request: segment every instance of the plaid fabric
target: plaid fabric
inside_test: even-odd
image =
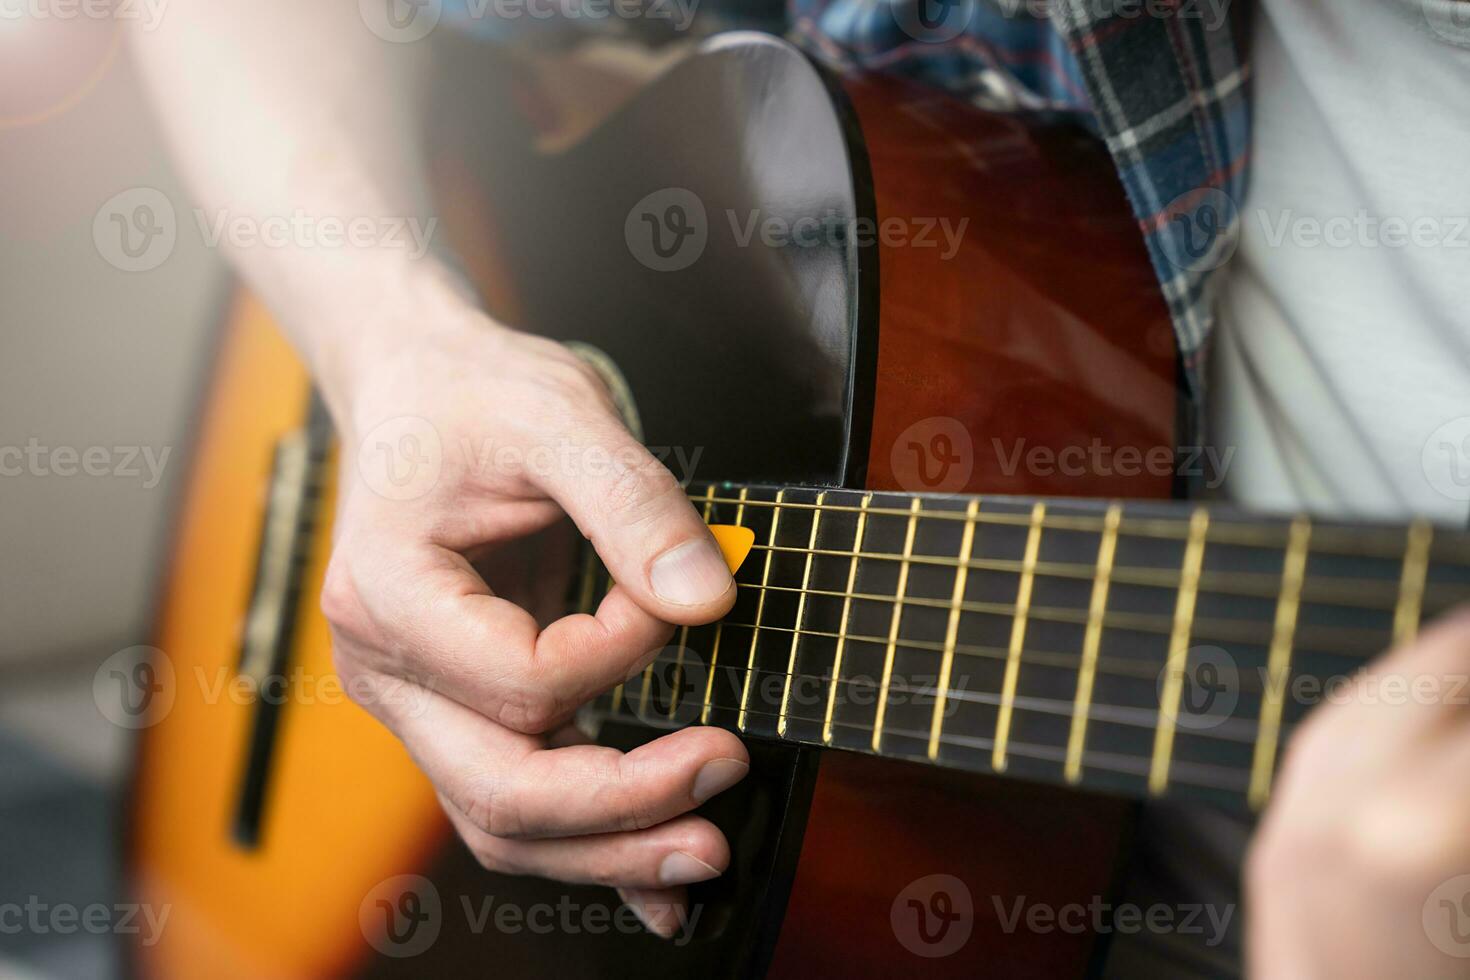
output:
[[[1086,111],[1114,158],[1176,328],[1193,412],[1187,423],[1198,434],[1203,392],[1202,359],[1213,324],[1215,272],[1233,253],[1239,230],[1237,203],[1243,199],[1249,148],[1248,66],[1235,39],[1241,26],[1228,16],[1229,0],[790,0],[793,38],[827,58],[925,79],[987,106],[1070,108]]]

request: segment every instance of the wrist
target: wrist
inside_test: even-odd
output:
[[[402,266],[365,271],[363,279],[337,302],[327,302],[311,319],[305,345],[314,378],[339,427],[348,428],[362,411],[358,402],[382,387],[378,380],[417,349],[470,331],[483,332],[505,329],[483,310],[473,290],[460,275],[444,263],[428,258]]]

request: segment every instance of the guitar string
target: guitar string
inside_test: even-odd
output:
[[[1388,647],[1387,639],[1382,646],[1368,647],[1355,643],[1367,629],[1356,627],[1331,627],[1316,625],[1298,625],[1295,648],[1332,655],[1366,658],[1376,657]],[[1265,647],[1270,641],[1269,623],[1250,620],[1206,619],[1195,619],[1191,635],[1197,639]],[[1099,621],[1112,629],[1168,636],[1172,631],[1172,617],[1165,614],[1132,613],[1114,611],[1103,613]],[[752,591],[774,591],[895,604],[898,599],[887,595],[768,585],[737,581],[737,588]],[[1085,626],[1093,617],[1088,610],[1029,606],[1027,618]],[[978,614],[1014,617],[1018,612],[1014,603],[966,601],[957,604],[960,611]],[[951,600],[922,598],[905,595],[902,604],[945,610],[957,608]],[[1266,630],[1264,637],[1248,631],[1258,626]],[[1316,642],[1303,641],[1303,635],[1314,637]],[[1389,634],[1387,626],[1382,632]]]
[[[952,648],[938,641],[907,640],[900,638],[893,641],[897,648],[933,653],[942,653],[947,649],[964,656],[1004,662],[1010,654],[1007,647],[956,643]],[[888,643],[886,638],[878,636],[817,630],[809,628],[796,628],[725,621],[725,627],[735,629],[752,629],[821,639],[842,640],[846,643],[864,643],[882,647]],[[1099,656],[1096,667],[1100,672],[1115,677],[1156,682],[1165,663],[1155,668],[1141,661],[1125,665],[1121,657],[1109,661]],[[1080,669],[1082,655],[1026,648],[1021,651],[1021,657],[1027,665],[1068,670]],[[1264,694],[1264,687],[1251,685],[1242,680],[1239,693]],[[1241,677],[1249,677],[1249,671],[1240,671]]]
[[[1232,714],[1209,720],[1209,726],[1192,729],[1186,725],[1186,733],[1208,740],[1243,746],[1253,746],[1260,717]],[[1158,709],[1093,702],[1088,706],[1088,716],[1095,720],[1153,732],[1157,729]],[[1073,700],[1018,694],[1013,703],[1026,710],[1067,718],[1076,713]],[[825,688],[834,683],[830,674],[802,674],[764,667],[752,668],[737,664],[721,664],[716,669],[738,674],[749,673],[782,679],[818,681]],[[999,705],[1002,695],[950,686],[946,689],[950,698],[974,704]],[[837,678],[837,685],[879,691],[882,687],[876,679],[865,677]],[[903,689],[907,694],[934,699],[940,689],[936,684]],[[723,705],[711,699],[694,703],[694,707],[702,709],[706,704],[713,708],[725,707],[737,712],[738,705]],[[793,721],[821,723],[824,719],[791,714],[787,718]],[[674,662],[661,653],[650,665],[670,665]]]
[[[1243,770],[1175,758],[1171,766],[1170,782],[1242,794],[1247,790]],[[1147,779],[1149,766],[1142,756],[1129,756],[1090,747],[1086,751],[1084,771],[1103,771]],[[1008,744],[1008,753],[1045,761],[1064,762],[1066,748],[1012,740]],[[647,717],[628,703],[622,710],[591,708],[593,714],[613,719],[630,716],[655,727],[678,727],[678,722],[670,722],[667,715]],[[943,731],[939,737],[939,744],[989,752],[994,743],[992,739]],[[912,739],[922,744],[930,739],[930,734],[887,724],[884,730],[885,738],[900,737]],[[865,737],[871,734],[870,727],[861,723],[833,718],[832,726],[862,733]],[[690,703],[699,710],[706,706],[733,714],[739,711],[738,705],[699,701]],[[821,727],[825,719],[798,715],[788,711],[783,716],[788,720]],[[779,720],[784,713],[747,706],[746,715]],[[913,753],[887,752],[882,755],[933,762],[921,748]],[[719,669],[738,672],[748,669],[739,665],[724,664]],[[1212,780],[1201,778],[1207,772],[1219,773],[1223,778]],[[813,744],[827,744],[815,739],[798,739]],[[1187,731],[1190,736],[1202,735],[1202,731]],[[992,771],[988,765],[982,768],[976,766],[977,771]]]
[[[1402,561],[1408,528],[1394,531],[1375,527],[1353,528],[1327,524],[1313,526],[1313,551],[1337,555]],[[1290,524],[1284,521],[1280,527],[1242,524],[1216,523],[1210,527],[1209,543],[1284,549],[1288,540]],[[982,512],[969,518],[964,511],[924,510],[913,511],[897,508],[869,507],[869,513],[876,516],[917,517],[961,522],[972,519],[978,524],[1027,527],[1031,521],[1027,515]],[[1119,525],[1119,535],[1185,540],[1189,532],[1189,520],[1184,518],[1124,516]],[[1041,524],[1046,529],[1102,533],[1105,518],[1049,513]],[[1435,541],[1434,548],[1439,551],[1453,550],[1451,555],[1436,554],[1435,561],[1470,568],[1470,541],[1458,535]],[[789,500],[781,502],[747,499],[746,507],[817,510],[819,505]],[[824,503],[819,508],[826,512],[858,513],[858,506]],[[738,504],[736,497],[699,497],[700,502],[709,499],[718,504]],[[1384,550],[1367,550],[1364,545],[1381,543]]]
[[[1341,605],[1390,612],[1397,606],[1398,579],[1365,579],[1342,576],[1320,576],[1304,583],[1303,601],[1326,605]],[[1200,592],[1273,600],[1277,598],[1280,576],[1274,573],[1202,572]],[[1021,574],[1026,568],[1025,562],[1017,559],[971,559],[965,562],[942,555],[911,555],[908,562],[939,567]],[[1110,577],[1115,583],[1170,589],[1178,587],[1178,577],[1171,569],[1113,565]],[[886,553],[752,544],[750,549],[781,553],[900,562],[903,557]],[[1034,566],[1033,575],[1091,581],[1097,576],[1095,563],[1038,562]],[[1432,583],[1425,586],[1425,597],[1434,596],[1438,605],[1449,605],[1466,592],[1466,587],[1447,583]]]

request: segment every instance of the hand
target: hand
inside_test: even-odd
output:
[[[1250,854],[1246,878],[1249,975],[1263,980],[1297,980],[1402,977],[1426,980],[1470,975],[1470,898],[1470,828],[1470,687],[1470,613],[1460,611],[1371,666],[1348,688],[1352,695],[1314,712],[1293,739],[1280,779]]]
[[[748,754],[734,734],[703,726],[679,731],[626,754],[587,743],[568,722],[575,708],[639,671],[670,638],[673,624],[699,625],[721,617],[734,602],[735,586],[712,537],[675,478],[626,431],[598,375],[559,344],[504,329],[478,314],[360,362],[333,401],[343,439],[343,475],[333,551],[322,596],[338,671],[353,696],[398,736],[433,783],[454,826],[481,863],[497,871],[616,886],[653,931],[670,935],[685,884],[714,877],[728,867],[729,846],[713,824],[687,812],[747,774]],[[572,540],[566,514],[592,543],[617,582],[592,615],[556,616],[569,579]],[[390,480],[400,447],[414,466]],[[387,696],[407,682],[416,696]]]

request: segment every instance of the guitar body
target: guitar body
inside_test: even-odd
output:
[[[699,477],[902,491],[1169,497],[1172,477],[1142,468],[1057,466],[1058,453],[1095,444],[1148,450],[1175,445],[1175,347],[1162,300],[1105,149],[1067,120],[999,116],[885,78],[827,76],[782,42],[739,34],[706,46],[648,87],[572,149],[544,157],[515,118],[435,118],[431,130],[446,223],[489,307],[511,323],[604,350],[629,382],[650,446],[681,450]],[[130,951],[140,976],[295,977],[463,975],[554,976],[884,976],[921,967],[933,976],[1083,977],[1102,952],[1094,935],[1005,929],[1002,914],[1023,894],[1032,903],[1085,903],[1111,891],[1130,812],[1118,799],[752,737],[752,777],[702,810],[727,831],[735,857],[730,874],[690,893],[702,916],[692,940],[670,943],[619,927],[611,891],[497,876],[480,869],[450,833],[429,785],[394,738],[346,699],[332,673],[328,630],[315,605],[330,546],[331,485],[315,501],[299,558],[299,610],[289,630],[289,667],[252,841],[238,841],[242,780],[260,699],[236,686],[242,625],[254,594],[274,447],[308,417],[309,379],[264,309],[245,295],[233,305],[217,358],[156,635],[167,693],[140,737],[127,845],[131,898],[172,907],[159,943]],[[451,48],[443,56],[447,79],[506,82],[502,67]],[[703,246],[693,261],[673,243],[692,199],[703,208]],[[392,918],[409,890],[428,917],[408,939]],[[617,745],[657,736],[656,728],[606,723],[600,737]],[[807,214],[825,219],[811,244],[778,240]]]

